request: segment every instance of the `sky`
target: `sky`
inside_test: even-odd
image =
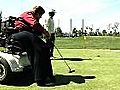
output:
[[[82,19],[84,19],[85,25],[86,26],[90,26],[90,28],[93,24],[93,29],[97,29],[98,28],[102,29],[106,29],[107,25],[111,23],[112,24],[115,22],[120,22],[120,0],[0,0],[0,11],[2,11],[2,17],[5,18],[10,16],[14,16],[18,17],[22,12],[30,10],[36,5],[40,5],[44,8],[46,12],[42,17],[40,20],[40,23],[43,25],[45,23],[45,19],[48,19],[48,12],[55,8],[56,12],[56,13],[54,17],[55,24],[55,28],[56,27],[60,26],[63,32],[70,32],[70,19],[72,19],[72,28],[76,27],[74,28],[80,29],[82,26]]]

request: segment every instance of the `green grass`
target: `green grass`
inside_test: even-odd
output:
[[[34,83],[29,86],[18,86],[0,85],[0,90],[119,90],[120,88],[120,67],[120,50],[112,50],[104,49],[106,50],[98,49],[64,49],[60,49],[61,54],[62,52],[63,57],[80,57],[84,59],[88,59],[91,58],[91,60],[75,61],[67,61],[67,62],[70,66],[72,68],[76,70],[76,72],[71,74],[69,72],[68,74],[68,69],[65,64],[62,60],[60,61],[58,60],[52,61],[54,73],[56,74],[57,82],[58,83],[61,85],[57,86],[57,85],[54,87],[40,87],[35,84],[37,83]],[[59,57],[59,55],[55,49],[55,53],[54,53],[56,57]]]
[[[59,49],[63,57],[79,57],[84,59],[86,60],[78,61],[68,61],[67,59],[67,63],[71,66],[70,67],[76,70],[74,73],[68,73],[69,70],[68,69],[63,60],[56,60],[52,61],[53,67],[54,72],[56,76],[58,85],[57,85],[54,87],[40,87],[35,83],[32,84],[27,86],[5,85],[0,85],[0,90],[119,90],[120,88],[120,45],[120,37],[114,37],[106,36],[102,37],[98,36],[87,36],[86,39],[84,37],[74,38],[57,38],[56,41],[56,46],[61,49]],[[56,49],[55,48],[54,56],[59,57],[60,57]],[[87,59],[91,59],[92,60],[87,60]]]
[[[84,37],[70,38],[57,38],[56,40],[56,44],[59,48],[64,49],[64,48],[69,49],[120,49],[120,37],[108,36],[85,36],[85,39]]]

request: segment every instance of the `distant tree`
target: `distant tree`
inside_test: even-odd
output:
[[[102,31],[103,36],[106,36],[107,35],[107,31],[105,30]]]
[[[82,36],[82,31],[80,30],[78,30],[78,35],[81,36]]]
[[[111,28],[114,30],[113,35],[116,36],[117,36],[117,31],[119,27],[119,22],[115,22],[113,27]]]
[[[75,27],[72,32],[73,37],[77,37],[77,29]]]
[[[60,27],[57,27],[56,30],[56,36],[58,37],[62,37],[63,35],[62,31]]]
[[[89,27],[90,32],[89,33],[90,36],[94,36],[93,28]]]
[[[96,29],[95,33],[94,34],[95,36],[99,36],[99,29]]]
[[[85,30],[84,33],[85,36],[87,36],[87,30]]]
[[[107,29],[110,30],[112,26],[111,22],[110,24],[107,25]]]
[[[87,36],[87,30],[91,31],[88,33],[89,36],[94,36],[93,27],[86,26],[86,31],[83,33],[86,33],[85,36],[86,34]]]
[[[69,33],[65,32],[64,34],[63,32],[63,37],[69,37]]]

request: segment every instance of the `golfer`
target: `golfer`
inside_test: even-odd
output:
[[[18,29],[18,33],[13,34],[12,37],[13,39],[21,42],[21,43],[24,47],[27,53],[28,57],[28,58],[30,61],[32,66],[34,77],[34,79],[37,84],[37,85],[41,86],[48,85],[53,85],[55,80],[55,77],[53,76],[53,72],[52,68],[49,54],[49,50],[46,45],[47,44],[38,37],[39,36],[43,34],[48,38],[50,37],[50,35],[42,26],[39,22],[39,20],[45,12],[46,11],[42,8],[44,7],[38,6],[36,6],[32,9],[34,10],[27,11],[22,13],[15,22],[15,27],[17,31]],[[47,81],[48,79],[49,77],[49,81]]]

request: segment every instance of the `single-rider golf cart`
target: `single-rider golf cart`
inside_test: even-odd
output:
[[[9,39],[10,36],[13,32],[14,34],[14,22],[16,18],[11,16],[8,16],[10,17],[6,20],[1,22],[0,38],[0,47],[4,49],[1,51],[0,52],[0,82],[7,82],[11,76],[13,72],[23,72],[25,68],[29,68],[30,70],[31,66],[29,60],[28,60],[26,52],[23,51],[21,47],[20,48],[18,44],[20,43],[12,41],[12,39]]]

